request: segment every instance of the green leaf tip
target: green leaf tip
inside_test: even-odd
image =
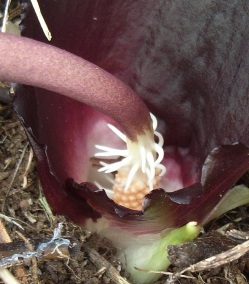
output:
[[[152,270],[157,271],[165,271],[169,267],[170,263],[167,257],[167,245],[174,245],[185,242],[190,241],[196,238],[200,232],[201,228],[196,222],[189,222],[184,226],[179,228],[173,229],[163,234],[159,235],[157,239],[150,239],[150,237],[147,238],[147,242],[141,245],[141,243],[137,243],[124,251],[121,256],[121,260],[126,267],[126,269],[130,274],[130,279],[131,283],[142,284],[148,284],[152,283],[162,276],[162,275],[148,272]]]
[[[243,184],[235,186],[227,192],[221,200],[210,212],[210,213],[202,223],[202,224],[206,224],[212,220],[217,218],[229,211],[240,206],[244,205],[249,204],[249,188]]]

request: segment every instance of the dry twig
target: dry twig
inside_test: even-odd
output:
[[[0,268],[0,278],[5,282],[3,283],[10,284],[20,284],[16,279],[8,270],[1,267]]]
[[[208,270],[222,266],[226,265],[240,258],[244,255],[249,251],[249,241],[246,241],[230,249],[225,252],[218,254],[209,258],[199,262],[193,265],[191,265],[187,268],[181,271],[181,274],[187,271],[194,272],[199,272],[204,270]]]
[[[32,257],[31,260],[32,265],[31,267],[32,279],[34,284],[38,284],[39,283],[38,276],[38,272],[37,274],[38,269],[37,265],[37,261],[35,257]],[[30,241],[22,234],[20,232],[16,231],[16,232],[19,236],[24,241],[26,246],[29,251],[34,251],[34,248]]]
[[[12,240],[11,239],[1,219],[0,220],[0,246],[2,242],[3,243],[11,243]],[[4,282],[8,284],[11,283],[18,283],[16,279],[6,270],[0,267],[1,269],[0,273],[0,277],[2,278]],[[23,266],[18,266],[16,269],[16,274],[25,274],[25,270]]]
[[[2,210],[0,211],[4,212],[5,204],[8,197],[13,184],[16,177],[21,164],[24,157],[26,151],[29,144],[27,143],[26,143],[23,149],[20,157],[17,163],[11,180],[5,197],[2,204]]]
[[[129,283],[126,279],[122,277],[118,271],[94,249],[88,247],[84,247],[84,249],[87,253],[91,260],[97,267],[99,271],[103,272],[103,269],[106,276],[107,276],[116,284],[129,284]]]

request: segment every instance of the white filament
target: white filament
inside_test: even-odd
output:
[[[50,42],[52,38],[51,32],[50,32],[46,23],[43,17],[38,3],[37,0],[31,0],[32,5],[34,9],[39,22],[45,35]]]
[[[156,169],[160,170],[159,176],[165,175],[166,169],[161,163],[164,157],[163,144],[164,142],[163,137],[160,133],[156,131],[157,125],[157,118],[153,115],[151,113],[152,125],[154,131],[154,135],[158,138],[158,142],[153,141],[150,135],[139,136],[136,143],[131,141],[119,130],[114,126],[108,123],[108,127],[122,140],[127,144],[127,149],[125,150],[116,149],[100,145],[96,145],[97,149],[102,151],[95,154],[96,157],[122,157],[124,158],[120,161],[112,163],[107,163],[101,162],[102,167],[97,171],[108,173],[114,172],[124,168],[129,170],[125,186],[125,191],[128,190],[132,182],[136,178],[136,174],[140,171],[147,176],[147,182],[150,190],[154,189],[153,188],[153,182],[155,178],[156,174]]]

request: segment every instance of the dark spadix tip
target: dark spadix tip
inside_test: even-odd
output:
[[[149,111],[144,103],[128,86],[112,75],[95,65],[81,58],[70,53],[50,45],[26,38],[15,36],[8,34],[0,33],[0,52],[2,55],[0,59],[0,80],[4,81],[13,82],[39,87],[61,94],[96,108],[113,118],[120,126],[130,140],[136,141],[138,135],[143,134],[146,130],[151,131]]]

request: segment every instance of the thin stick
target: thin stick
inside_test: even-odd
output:
[[[8,270],[1,267],[0,268],[0,278],[3,278],[1,279],[5,282],[3,283],[10,284],[19,284],[21,283],[16,280],[16,279]]]
[[[12,284],[19,283],[10,272],[2,267],[0,267],[0,278],[7,284]],[[12,240],[11,239],[1,219],[0,220],[0,243],[11,243]],[[24,274],[24,267],[22,266],[18,266],[15,271],[17,275],[19,273]]]
[[[0,220],[0,243],[7,243],[12,241],[3,223],[1,219]]]
[[[118,271],[107,261],[95,250],[91,248],[85,247],[84,248],[91,260],[96,266],[99,270],[104,268],[105,270],[105,275],[109,277],[115,284],[129,284],[129,283],[126,279],[121,276],[120,275]]]
[[[28,159],[25,169],[24,173],[23,174],[23,180],[22,187],[25,188],[28,186],[27,176],[30,169],[31,163],[33,159],[33,151],[31,147],[30,149]]]
[[[4,11],[3,24],[2,22],[1,32],[6,32],[8,19],[9,19],[9,14],[8,12],[11,1],[12,0],[6,0],[6,3]]]
[[[36,257],[32,256],[34,257],[31,257],[31,264],[32,262],[31,270],[32,276],[32,280],[34,284],[38,284],[39,283],[38,274],[38,270],[37,261]],[[34,248],[30,241],[22,234],[21,233],[17,231],[16,233],[18,234],[20,238],[24,241],[26,246],[29,251],[34,251]]]
[[[17,226],[18,227],[20,228],[18,229],[24,230],[24,229],[18,222],[14,221],[15,219],[13,218],[0,213],[0,218],[4,219],[4,220]],[[0,244],[1,242],[5,242],[7,241],[2,241],[0,237]],[[0,230],[2,230],[1,224],[0,226]],[[1,223],[1,219],[0,221]]]
[[[17,173],[19,169],[25,154],[27,148],[29,144],[27,142],[24,147],[20,157],[17,163],[11,180],[5,197],[2,204],[2,212],[4,212],[5,204],[8,197],[13,184],[16,177]]]
[[[144,272],[151,273],[160,274],[168,276],[173,276],[177,275],[177,277],[182,278],[191,279],[195,279],[195,277],[189,276],[182,274],[178,274],[178,273],[176,274],[172,272],[162,271],[154,270],[150,270],[142,269],[135,267],[136,270]]]
[[[40,24],[45,35],[50,42],[52,38],[51,32],[50,32],[46,23],[43,17],[38,3],[37,0],[31,0],[31,2],[35,11],[37,17]]]
[[[190,266],[179,273],[183,273],[187,271],[194,272],[199,272],[204,270],[208,270],[229,264],[229,263],[239,259],[249,251],[249,241],[245,241],[245,242],[234,247],[230,249],[225,252],[221,253],[206,259],[195,264]]]

